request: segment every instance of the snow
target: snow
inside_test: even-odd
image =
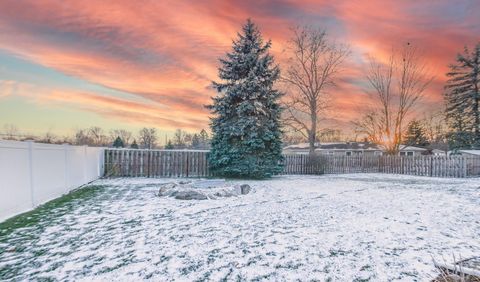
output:
[[[153,279],[158,281],[231,280],[269,280],[284,281],[314,279],[347,281],[366,279],[377,281],[425,281],[435,276],[432,259],[448,261],[452,254],[466,258],[480,254],[480,179],[444,179],[376,174],[319,176],[284,176],[265,181],[232,181],[232,185],[246,183],[252,187],[252,192],[242,196],[200,201],[182,201],[167,197],[157,197],[159,184],[172,181],[167,179],[124,178],[96,181],[94,185],[102,185],[92,197],[76,201],[70,206],[53,210],[40,222],[33,226],[15,229],[0,239],[0,279],[31,280],[41,278],[53,278],[61,280],[112,281]],[[12,247],[19,251],[1,252]]]
[[[467,155],[473,155],[480,156],[480,150],[459,150],[460,153]]]

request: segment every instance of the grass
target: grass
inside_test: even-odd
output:
[[[39,206],[33,210],[10,218],[0,224],[0,259],[3,253],[9,252],[22,253],[27,247],[28,243],[34,240],[38,240],[45,228],[59,223],[54,218],[58,218],[72,211],[78,202],[93,198],[102,190],[103,186],[87,186],[75,190],[61,197],[48,202]],[[13,278],[21,269],[13,269],[9,267],[0,268],[0,280],[9,279]],[[12,246],[8,236],[14,232],[22,234],[15,240],[16,244]],[[44,250],[39,250],[34,253],[34,257],[42,256]]]
[[[0,243],[4,235],[6,236],[16,229],[20,228],[33,227],[46,218],[49,218],[51,213],[55,210],[55,216],[60,216],[65,214],[72,210],[76,201],[85,200],[94,197],[100,190],[101,186],[87,186],[75,190],[61,197],[57,198],[39,206],[33,210],[13,217],[1,223],[0,224]]]

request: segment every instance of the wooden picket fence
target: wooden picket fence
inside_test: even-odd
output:
[[[480,176],[480,158],[461,156],[379,156],[369,155],[347,156],[319,155],[312,158],[307,155],[286,154],[282,163],[284,167],[283,174],[333,174],[356,173],[384,173],[439,177],[454,177],[459,178]],[[123,149],[105,149],[105,175],[109,177],[207,177],[211,176],[208,166],[208,150],[145,150]]]
[[[147,150],[125,149],[105,149],[105,175],[109,177],[201,177],[206,177],[210,175],[207,162],[207,157],[208,151],[204,150]]]
[[[480,176],[480,157],[454,156],[378,156],[372,155],[342,156],[318,155],[312,158],[307,155],[285,155],[284,166],[284,174],[333,174],[356,173],[378,173],[401,174],[422,176],[459,178]]]

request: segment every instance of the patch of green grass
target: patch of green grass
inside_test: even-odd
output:
[[[46,220],[52,216],[56,217],[64,215],[71,211],[79,201],[87,200],[96,196],[105,187],[101,186],[87,186],[73,191],[61,197],[57,198],[39,206],[33,210],[13,217],[1,223],[0,224],[0,242],[2,241],[2,237],[8,235],[13,231],[20,228],[33,227],[41,222]]]
[[[13,264],[7,264],[0,268],[0,280],[9,280],[21,274],[26,262],[31,266],[37,263],[39,268],[42,264],[34,259],[43,257],[49,254],[48,249],[41,247],[31,248],[31,246],[41,238],[43,230],[62,221],[62,216],[66,215],[74,211],[74,209],[80,205],[85,205],[85,201],[89,201],[98,198],[105,186],[86,186],[75,190],[61,197],[57,198],[39,206],[33,210],[16,216],[0,223],[0,258],[2,254],[9,253],[14,257],[24,256],[24,261]],[[46,277],[38,277],[38,281],[49,281],[53,279]],[[80,243],[78,241],[66,242],[71,245]],[[53,264],[51,270],[59,267],[59,264]]]

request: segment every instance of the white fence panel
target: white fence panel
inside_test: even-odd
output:
[[[104,148],[92,148],[84,146],[57,145],[36,143],[29,141],[23,142],[0,140],[0,221],[15,215],[32,209],[37,206],[62,195],[103,175],[103,162]]]
[[[32,197],[30,170],[30,159],[28,143],[4,141],[0,141],[0,220],[1,220],[11,215],[29,210],[33,207]]]
[[[68,189],[73,189],[83,184],[89,182],[85,178],[85,147],[81,146],[72,147],[68,148],[67,153],[67,172],[68,178],[67,176],[68,181],[67,185]]]
[[[48,144],[40,144],[32,143],[33,148],[32,153],[32,168],[33,178],[32,176],[34,206],[44,203],[61,195],[66,192],[64,171],[65,169],[65,154],[63,146]]]

